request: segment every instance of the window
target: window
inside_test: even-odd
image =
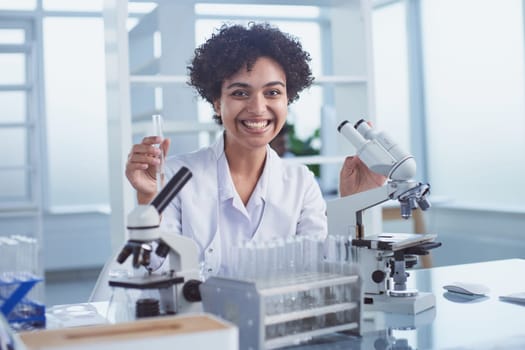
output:
[[[0,202],[8,201],[11,206],[13,201],[27,203],[35,201],[34,186],[41,183],[46,190],[44,202],[47,208],[54,212],[108,209],[108,150],[105,86],[104,38],[102,12],[103,0],[81,0],[72,2],[67,0],[37,0],[0,1],[0,10],[27,11],[27,18],[42,18],[42,33],[35,36],[43,39],[43,73],[32,70],[42,68],[33,50],[38,46],[33,34],[31,24],[13,19],[15,15],[0,19],[0,129],[0,136],[8,142],[0,153]],[[129,3],[130,22],[156,6],[156,4],[139,4]],[[45,102],[40,103],[40,97],[35,95],[44,89]],[[46,84],[36,83],[37,77],[43,77]]]
[[[108,204],[108,186],[107,125],[105,96],[104,39],[102,18],[85,18],[45,17],[43,24],[45,46],[44,59],[46,99],[48,163],[49,185],[49,205],[55,209],[59,208],[79,206],[95,207]]]
[[[405,8],[404,2],[398,2],[391,5],[374,10],[372,19],[373,27],[374,67],[375,77],[376,119],[378,128],[388,133],[405,151],[410,151],[410,113],[409,108],[408,85],[407,40]]]
[[[7,207],[12,208],[34,206],[36,201],[35,194],[35,175],[37,171],[35,161],[38,139],[35,134],[34,113],[35,100],[34,95],[35,86],[33,78],[34,56],[33,48],[31,44],[33,35],[32,28],[32,22],[28,20],[5,20],[0,20],[0,107],[0,137],[2,144],[0,151],[0,207]]]
[[[525,150],[524,63],[523,12],[522,1],[470,0],[461,1],[447,0],[424,0],[422,4],[422,26],[424,49],[426,108],[428,133],[428,161],[433,194],[451,197],[460,203],[477,206],[506,207],[510,206],[524,209],[525,188],[522,184],[522,178],[525,171]]]

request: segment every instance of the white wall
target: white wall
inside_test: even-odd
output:
[[[98,268],[102,266],[110,256],[111,251],[109,231],[110,233],[109,215],[105,214],[91,213],[84,214],[75,214],[45,215],[43,222],[44,237],[43,248],[43,257],[44,268],[46,271],[67,270],[71,270],[93,268]]]
[[[435,206],[424,214],[427,232],[437,234],[442,246],[432,251],[433,266],[440,266],[510,258],[525,258],[525,241],[522,237],[525,230],[525,214],[488,211],[478,211],[456,208],[450,208]],[[46,270],[60,270],[94,268],[101,267],[110,256],[109,216],[105,214],[86,214],[47,215],[43,218],[45,235],[43,254],[44,266]],[[383,232],[412,232],[411,223],[400,220],[384,222]]]
[[[437,241],[441,242],[442,246],[431,251],[433,266],[440,266],[512,258],[525,258],[525,241],[522,237],[525,229],[525,214],[454,208],[435,205],[424,214],[427,233],[437,234]],[[401,219],[399,220],[385,222],[383,228],[385,232],[413,232],[411,223]]]
[[[525,214],[477,210],[457,208],[439,208],[432,208],[428,216],[428,228],[431,233],[436,233],[443,246],[437,249],[434,254],[434,265],[447,265],[510,258],[525,258],[525,241],[523,237],[525,225]]]

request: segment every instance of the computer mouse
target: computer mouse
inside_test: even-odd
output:
[[[444,289],[450,292],[474,296],[484,296],[491,292],[489,288],[481,284],[466,282],[454,282],[443,286]]]

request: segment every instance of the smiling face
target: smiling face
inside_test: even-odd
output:
[[[223,81],[220,98],[213,103],[216,114],[220,116],[226,132],[226,151],[233,149],[253,151],[254,150],[264,150],[267,144],[275,137],[286,121],[288,106],[286,87],[286,76],[282,67],[273,59],[266,57],[259,57],[253,66],[252,70],[248,71],[245,66],[229,78]]]

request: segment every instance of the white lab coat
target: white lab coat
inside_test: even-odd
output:
[[[219,174],[220,171],[229,172],[224,154],[224,135],[212,145],[191,153],[168,158],[166,162],[166,175],[171,178],[183,165],[192,172],[192,177],[162,214],[161,229],[191,237],[196,242],[200,252],[200,260],[205,263],[208,273],[214,274],[227,263],[225,248],[225,243],[239,242],[240,237],[231,237],[232,233],[239,223],[235,222],[235,215],[229,215],[229,208],[225,209],[223,200],[230,193],[236,193],[231,182],[224,181],[225,174]],[[277,238],[285,238],[294,235],[326,236],[327,232],[326,205],[319,187],[312,172],[305,165],[285,163],[268,145],[266,164],[258,184],[259,188],[253,193],[263,194],[263,206],[254,214],[259,217],[253,227],[253,232],[248,234],[248,240],[265,241]],[[250,210],[248,205],[245,209]]]

